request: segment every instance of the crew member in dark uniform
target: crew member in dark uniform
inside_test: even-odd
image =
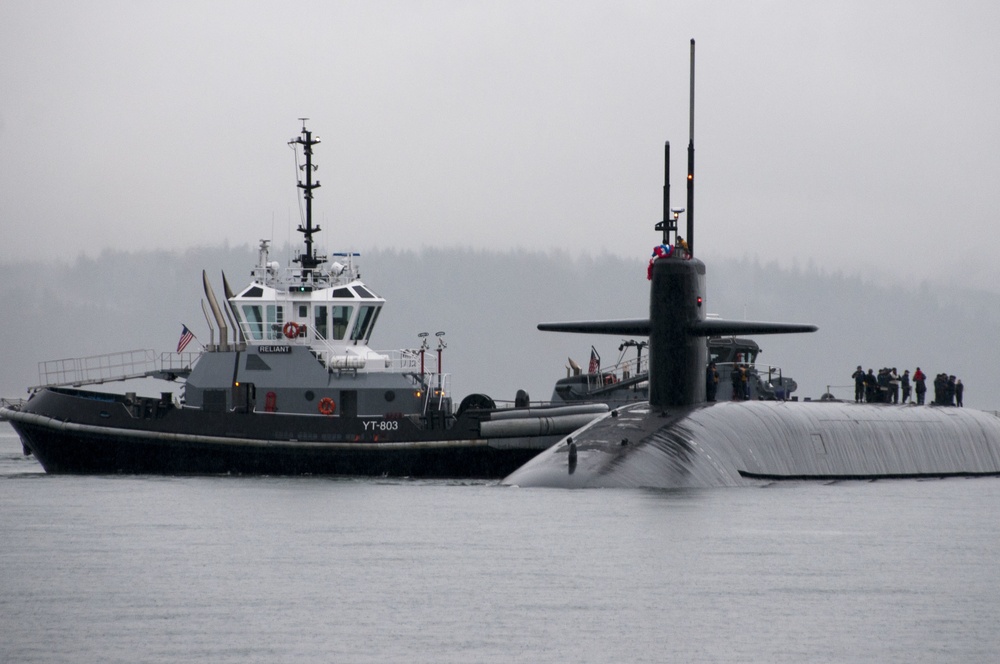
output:
[[[876,401],[882,403],[887,403],[889,400],[889,376],[887,368],[883,368],[878,372],[877,379],[878,391],[876,397]]]
[[[956,405],[959,407],[963,407],[963,400],[964,386],[961,380],[957,378],[955,385],[955,393]]]
[[[712,362],[708,365],[706,379],[706,400],[713,403],[716,399],[719,377],[715,362]]]
[[[911,391],[911,384],[910,382],[909,369],[903,371],[903,374],[900,379],[902,390],[902,403],[906,403],[910,399]]]
[[[865,377],[866,402],[871,403],[875,401],[878,390],[878,386],[877,379],[872,369],[870,367]]]
[[[934,394],[934,399],[933,403],[937,405],[945,405],[945,394],[947,387],[947,375],[943,373],[939,373],[935,378],[933,382]]]
[[[855,402],[859,403],[864,400],[865,386],[865,373],[863,370],[861,365],[858,365],[857,370],[851,375],[855,382]]]

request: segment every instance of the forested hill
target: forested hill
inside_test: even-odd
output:
[[[568,356],[585,365],[592,343],[607,363],[616,359],[622,338],[537,332],[535,325],[542,321],[643,317],[648,314],[647,257],[583,256],[525,251],[496,252],[456,249],[427,249],[416,251],[374,250],[360,256],[362,279],[388,302],[371,342],[374,348],[417,348],[419,332],[446,332],[445,370],[453,374],[454,396],[483,391],[497,399],[512,399],[517,389],[526,389],[534,400],[549,398],[554,380],[564,375]],[[966,384],[966,405],[989,410],[1000,408],[996,393],[999,354],[993,343],[1000,328],[1000,295],[976,290],[957,291],[940,285],[831,274],[790,264],[703,257],[708,267],[707,311],[724,317],[814,323],[821,329],[815,334],[759,337],[763,362],[779,365],[799,382],[799,397],[818,397],[831,385],[836,396],[850,397],[851,374],[858,364],[875,369],[885,366],[955,374]],[[256,260],[256,247],[225,247],[169,252],[107,252],[95,259],[82,258],[66,263],[26,263],[0,265],[0,308],[3,312],[0,396],[22,396],[26,386],[38,383],[37,362],[143,348],[173,351],[183,322],[206,344],[210,335],[201,310],[201,270],[206,269],[218,295],[222,293],[221,270],[235,288],[243,287]],[[272,253],[272,258],[287,264],[287,251]]]

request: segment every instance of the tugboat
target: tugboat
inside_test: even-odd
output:
[[[603,368],[598,351],[592,346],[589,366],[585,373],[571,357],[567,366],[567,376],[556,381],[551,400],[552,404],[565,403],[601,402],[613,407],[633,402],[649,401],[648,361],[643,357],[643,350],[648,347],[648,341],[627,339],[619,346],[620,356],[613,366]],[[715,364],[719,379],[714,401],[745,400],[789,400],[798,387],[793,378],[784,375],[779,367],[757,364],[757,357],[761,351],[759,345],[752,339],[729,336],[725,337],[712,337],[707,340],[709,362]],[[731,374],[742,369],[747,380],[739,380],[740,390],[736,388]],[[636,357],[627,359],[626,354],[630,348],[636,348]]]
[[[225,298],[221,307],[203,271],[212,341],[200,354],[172,354],[151,370],[111,376],[101,372],[97,382],[143,376],[184,380],[179,398],[169,391],[152,398],[81,389],[88,377],[65,371],[64,380],[35,387],[26,401],[0,403],[0,419],[8,420],[20,436],[26,454],[33,454],[48,473],[68,473],[345,475],[456,478],[501,478],[562,437],[607,411],[606,404],[532,408],[523,392],[512,408],[498,408],[492,398],[478,393],[466,396],[455,411],[449,391],[449,376],[441,371],[442,335],[432,350],[425,335],[420,350],[378,352],[368,345],[385,301],[361,280],[354,254],[337,254],[333,262],[315,252],[313,235],[322,229],[312,224],[312,199],[320,181],[313,181],[313,147],[320,142],[303,123],[301,134],[288,143],[304,153],[304,180],[297,181],[304,200],[304,250],[287,269],[269,259],[269,241],[262,241],[250,284],[234,294],[223,274]],[[215,345],[213,319],[219,328],[220,342]]]

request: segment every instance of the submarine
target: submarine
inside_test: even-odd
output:
[[[539,331],[648,336],[649,400],[617,407],[557,442],[504,479],[503,484],[524,487],[593,488],[694,488],[751,486],[783,481],[821,481],[1000,476],[1000,418],[982,411],[933,405],[857,403],[834,401],[738,401],[710,402],[706,400],[707,337],[718,335],[753,335],[813,332],[816,325],[726,320],[707,317],[706,265],[694,253],[694,69],[695,41],[691,39],[690,132],[688,147],[686,241],[678,233],[677,221],[682,210],[669,208],[669,141],[665,150],[664,217],[655,227],[663,237],[649,265],[650,294],[648,318],[539,323]]]

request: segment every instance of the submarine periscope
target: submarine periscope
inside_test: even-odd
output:
[[[756,335],[813,332],[816,325],[725,320],[706,317],[706,267],[694,254],[693,196],[694,178],[694,43],[691,39],[690,136],[688,148],[686,243],[677,232],[678,209],[669,208],[669,142],[665,151],[664,218],[656,227],[664,239],[650,265],[649,318],[538,324],[542,331],[649,336],[649,400],[618,407],[556,443],[507,477],[502,483],[524,487],[589,488],[593,487],[692,488],[757,485],[775,481],[815,481],[1000,476],[1000,418],[981,411],[933,406],[846,403],[835,401],[706,401],[707,336],[738,334]]]

